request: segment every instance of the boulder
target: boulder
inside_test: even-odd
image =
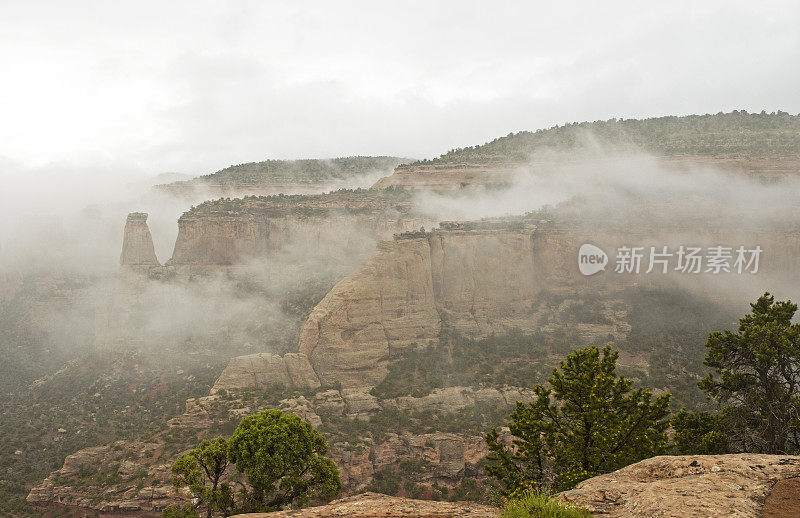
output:
[[[800,493],[786,490],[788,482],[800,478],[800,457],[783,455],[732,454],[728,455],[688,456],[659,456],[642,461],[608,474],[598,476],[582,482],[575,489],[559,494],[560,498],[586,508],[595,515],[609,518],[692,517],[721,517],[754,518],[764,516],[800,516]],[[789,514],[771,514],[777,505],[781,510],[788,510]],[[774,488],[781,494],[770,497]]]
[[[341,517],[356,518],[495,518],[499,517],[499,511],[492,507],[469,502],[442,502],[418,500],[390,496],[373,493],[362,494],[334,501],[327,505],[291,511],[283,511],[271,513],[254,513],[236,516],[243,518],[337,518]]]

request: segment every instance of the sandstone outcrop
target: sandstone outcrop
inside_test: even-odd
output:
[[[439,321],[436,309],[431,274],[431,255],[428,241],[425,237],[399,241],[381,242],[372,258],[343,280],[315,307],[302,329],[298,349],[308,356],[321,380],[325,384],[341,383],[344,387],[375,385],[386,375],[385,367],[393,350],[405,348],[414,343],[421,345],[435,340],[439,331]]]
[[[787,503],[786,495],[782,495],[781,502],[768,497],[779,482],[779,492],[786,482],[800,477],[800,457],[776,455],[736,454],[701,456],[661,456],[648,459],[608,474],[598,476],[583,482],[574,489],[560,494],[563,499],[588,509],[596,516],[612,518],[691,517],[738,517],[742,518],[770,516],[773,511],[791,509],[791,502]],[[800,516],[800,496],[795,492],[793,513],[777,516]],[[765,510],[765,502],[769,503]]]
[[[124,266],[160,266],[156,256],[152,237],[147,222],[147,214],[143,213],[130,213],[127,217],[124,233],[122,252],[120,258],[120,264]]]
[[[338,191],[326,194],[312,195],[253,197],[238,199],[222,199],[204,203],[182,215],[178,221],[179,231],[170,265],[238,265],[277,252],[294,253],[299,257],[318,255],[330,258],[339,258],[368,253],[378,239],[385,239],[396,233],[418,228],[434,221],[415,213],[410,194],[399,191]]]
[[[439,230],[403,234],[388,242],[380,242],[374,255],[353,273],[341,280],[311,312],[300,333],[299,351],[306,354],[323,384],[339,383],[344,387],[373,386],[385,377],[387,364],[405,349],[437,343],[444,323],[467,337],[484,337],[492,333],[506,334],[514,330],[533,332],[541,327],[536,301],[537,293],[558,278],[567,278],[566,269],[576,269],[568,254],[573,251],[572,238],[566,240],[555,234],[537,233],[535,225],[512,228],[474,228],[466,225],[444,224]],[[587,327],[587,333],[604,336],[620,332],[614,325]]]
[[[240,518],[337,518],[343,517],[354,518],[497,518],[499,511],[495,508],[470,502],[438,502],[395,497],[373,493],[366,493],[331,502],[327,505],[292,511],[285,511],[270,513],[256,513],[236,515]]]
[[[142,514],[156,513],[165,506],[182,503],[171,484],[170,467],[179,453],[195,446],[198,439],[219,433],[219,427],[237,423],[244,417],[268,408],[277,408],[297,415],[318,427],[331,423],[363,423],[388,410],[413,413],[435,412],[456,414],[466,408],[479,403],[510,409],[516,400],[528,401],[532,396],[531,390],[508,387],[501,389],[477,389],[470,387],[453,387],[437,390],[425,397],[378,400],[364,388],[320,390],[314,394],[296,395],[273,402],[258,400],[258,390],[240,397],[238,387],[231,386],[223,393],[217,384],[211,395],[187,400],[185,413],[169,421],[167,429],[144,440],[120,441],[107,445],[83,449],[67,457],[63,466],[30,491],[27,500],[39,510],[56,504],[104,513],[127,512]],[[363,428],[360,433],[329,436],[330,455],[339,469],[345,496],[368,490],[377,478],[401,477],[429,494],[433,486],[455,488],[465,479],[484,480],[486,476],[480,464],[489,452],[480,432],[454,433],[439,431],[415,433],[399,426],[389,432],[373,435]],[[236,363],[236,369],[253,365],[260,370],[275,358],[245,357]],[[411,474],[395,471],[404,463],[419,464],[423,467]],[[112,484],[95,485],[93,476],[98,473],[116,481]]]
[[[38,486],[32,489],[26,500],[38,509],[55,504],[106,515],[117,515],[129,513],[133,516],[153,516],[153,512],[175,502],[175,492],[169,481],[169,465],[148,465],[147,461],[155,456],[160,448],[161,444],[142,442],[126,443],[120,442],[81,450],[67,457],[62,468],[53,473]],[[104,476],[121,481],[103,489],[102,498],[83,493],[70,486],[69,480],[83,472]],[[151,480],[151,484],[140,484],[144,479]]]
[[[416,412],[432,412],[436,413],[457,412],[465,408],[475,405],[483,405],[494,408],[511,407],[517,402],[528,403],[534,400],[535,394],[533,390],[523,388],[505,387],[501,389],[493,388],[458,387],[449,387],[433,390],[431,394],[420,397],[401,397],[384,401],[384,406],[397,409],[402,411],[409,410]]]
[[[698,229],[698,221],[709,221],[706,209],[666,206],[634,208],[631,213],[616,220],[600,211],[594,213],[566,208],[558,221],[538,217],[504,218],[463,223],[444,222],[432,232],[410,232],[397,235],[392,241],[381,241],[372,256],[351,274],[339,281],[311,313],[301,329],[298,349],[307,356],[323,385],[339,383],[344,387],[374,386],[386,377],[388,364],[410,349],[439,343],[443,328],[474,339],[495,335],[557,331],[549,322],[555,322],[542,306],[541,293],[569,293],[581,290],[601,295],[608,301],[597,320],[572,324],[571,329],[585,343],[624,339],[631,328],[625,321],[625,303],[613,304],[613,293],[633,286],[652,287],[665,286],[670,281],[690,281],[701,295],[716,299],[750,296],[733,294],[729,275],[692,276],[677,274],[649,273],[646,256],[637,274],[615,273],[613,250],[639,243],[644,254],[652,243],[662,243],[674,251],[685,242],[728,243],[762,247],[765,252],[758,273],[760,286],[776,285],[798,277],[794,265],[800,246],[800,233],[789,227],[778,231],[757,220],[736,226],[716,221]],[[594,243],[610,255],[606,272],[587,277],[578,272],[578,250],[583,243]],[[647,222],[665,215],[679,221],[674,229],[665,229]]]
[[[307,388],[318,388],[320,383],[307,358],[304,354],[288,353],[283,356],[265,353],[232,358],[211,389],[212,394],[225,390],[263,387],[278,384]]]
[[[523,175],[551,174],[553,170],[563,167],[578,167],[589,170],[608,161],[610,157],[593,158],[577,157],[570,152],[550,157],[534,157],[524,162],[458,163],[410,164],[398,166],[392,175],[379,179],[372,188],[400,187],[448,192],[471,187],[499,187],[512,185]],[[706,168],[712,168],[736,174],[758,176],[768,181],[797,174],[800,170],[800,157],[795,155],[775,156],[757,156],[743,154],[739,155],[686,155],[660,156],[654,159],[659,166],[678,171],[688,171]]]

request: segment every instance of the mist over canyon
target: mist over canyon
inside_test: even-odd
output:
[[[727,114],[579,124],[511,135],[424,161],[386,157],[351,157],[325,161],[270,161],[233,166],[196,179],[110,181],[103,172],[3,171],[3,180],[19,187],[3,193],[0,251],[0,332],[2,336],[4,414],[15,416],[3,425],[4,495],[25,514],[67,509],[80,513],[151,515],[183,499],[171,486],[170,468],[176,457],[206,435],[229,434],[243,416],[277,407],[305,418],[326,435],[347,496],[367,490],[427,498],[484,500],[493,488],[482,467],[488,452],[483,436],[490,427],[502,425],[514,403],[532,401],[534,389],[572,348],[610,343],[620,351],[619,367],[638,384],[673,394],[673,405],[704,410],[709,405],[695,383],[705,375],[703,343],[709,332],[731,325],[764,290],[782,299],[797,299],[800,244],[800,118],[791,114]],[[578,270],[578,248],[588,242],[611,254],[622,247],[661,248],[761,247],[758,273],[661,271],[630,273],[615,273],[613,256],[605,272],[585,277]]]

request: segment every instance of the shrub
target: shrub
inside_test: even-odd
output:
[[[502,513],[501,518],[590,518],[591,514],[588,510],[566,503],[554,498],[546,493],[529,490],[522,493],[521,496],[507,500]]]

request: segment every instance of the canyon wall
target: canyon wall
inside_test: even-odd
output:
[[[199,265],[220,266],[244,264],[253,259],[263,258],[272,253],[294,253],[341,258],[368,252],[379,239],[385,239],[396,233],[418,228],[424,223],[424,219],[391,215],[378,219],[365,215],[337,213],[308,217],[283,216],[277,217],[204,215],[196,217],[182,217],[179,221],[179,232],[170,264],[177,266],[184,265]]]
[[[800,285],[796,267],[800,243],[800,231],[755,230],[746,228],[702,228],[661,231],[638,228],[606,228],[592,223],[558,227],[545,220],[534,222],[523,219],[444,224],[435,231],[406,233],[380,243],[372,257],[350,275],[341,280],[311,312],[300,333],[299,351],[307,356],[323,385],[339,383],[344,387],[374,386],[386,376],[387,365],[408,349],[437,343],[444,327],[470,339],[521,332],[528,335],[548,328],[548,314],[542,307],[540,294],[581,290],[601,295],[634,286],[670,286],[719,300],[739,302],[768,291]],[[764,250],[758,274],[683,274],[675,271],[645,273],[649,268],[647,255],[642,260],[639,274],[616,273],[613,254],[619,247],[663,244],[673,250],[684,243],[692,244],[761,246]],[[602,310],[606,316],[597,322],[575,324],[574,329],[584,341],[607,341],[609,337],[623,340],[627,331],[610,306]],[[606,271],[592,276],[581,275],[578,269],[578,248],[585,243],[594,243],[610,254]]]
[[[380,179],[372,187],[380,189],[394,186],[398,187],[433,190],[443,192],[453,191],[472,186],[490,188],[509,186],[519,179],[519,175],[549,174],[561,168],[582,168],[588,171],[605,164],[610,160],[624,161],[625,156],[582,157],[580,152],[562,153],[551,156],[533,157],[524,162],[492,162],[480,164],[436,162],[399,165],[391,175]],[[727,155],[676,155],[654,157],[658,166],[674,171],[684,171],[710,169],[748,176],[756,176],[767,182],[775,181],[785,177],[800,174],[800,156],[794,155],[777,156]]]
[[[339,258],[368,253],[379,239],[386,239],[393,234],[433,224],[431,218],[415,213],[410,194],[399,192],[363,191],[339,191],[318,195],[247,197],[240,199],[222,199],[204,203],[182,215],[178,223],[179,231],[170,265],[229,265],[244,264],[253,259],[276,253]]]
[[[461,223],[445,223],[431,232],[408,232],[379,243],[371,258],[338,282],[312,311],[301,328],[297,351],[284,354],[250,354],[231,359],[207,396],[188,400],[185,413],[173,419],[166,430],[140,439],[81,450],[67,458],[63,466],[31,491],[28,500],[41,509],[55,502],[106,512],[150,513],[180,501],[170,484],[169,468],[176,456],[202,438],[227,433],[243,417],[266,408],[277,408],[300,415],[326,434],[347,495],[380,487],[381,480],[405,478],[432,496],[437,487],[457,488],[465,479],[481,481],[485,475],[480,464],[488,452],[481,433],[487,424],[478,421],[495,412],[505,417],[515,401],[531,401],[531,388],[514,382],[538,383],[566,352],[522,341],[531,350],[520,378],[497,378],[496,385],[485,386],[474,378],[463,383],[443,383],[419,394],[392,396],[373,390],[408,350],[441,343],[441,331],[454,330],[467,337],[480,338],[494,334],[556,332],[564,326],[551,308],[562,315],[585,294],[596,294],[602,319],[567,322],[578,338],[569,337],[567,346],[621,340],[620,369],[634,369],[640,380],[650,368],[652,350],[640,351],[623,343],[631,329],[630,308],[618,294],[626,288],[671,279],[675,276],[613,274],[613,259],[606,272],[585,278],[578,272],[577,249],[588,241],[610,252],[618,246],[664,243],[671,246],[695,240],[718,244],[759,244],[766,250],[761,273],[753,279],[761,291],[776,279],[790,279],[800,246],[800,233],[791,229],[716,228],[681,222],[668,232],[631,224],[607,225],[592,216],[580,222],[561,218],[557,224],[548,218],[534,216]],[[116,481],[111,487],[84,480],[80,474],[97,465],[105,466]],[[420,465],[412,476],[396,470],[416,464]],[[507,358],[502,351],[487,361],[501,363]],[[700,277],[684,277],[687,285],[700,284]],[[565,294],[554,303],[542,301],[553,294]],[[731,277],[717,277],[719,285],[731,284]]]
[[[417,232],[399,235],[392,241],[381,242],[372,257],[352,274],[341,280],[312,311],[300,334],[299,351],[307,355],[322,383],[339,383],[345,387],[376,385],[385,377],[387,364],[405,349],[437,343],[443,324],[468,337],[483,337],[493,333],[504,334],[517,330],[530,332],[538,328],[536,295],[562,273],[566,260],[564,253],[572,247],[555,234],[537,233],[535,224],[518,228],[481,228],[455,224],[444,224],[442,228],[429,233]]]

